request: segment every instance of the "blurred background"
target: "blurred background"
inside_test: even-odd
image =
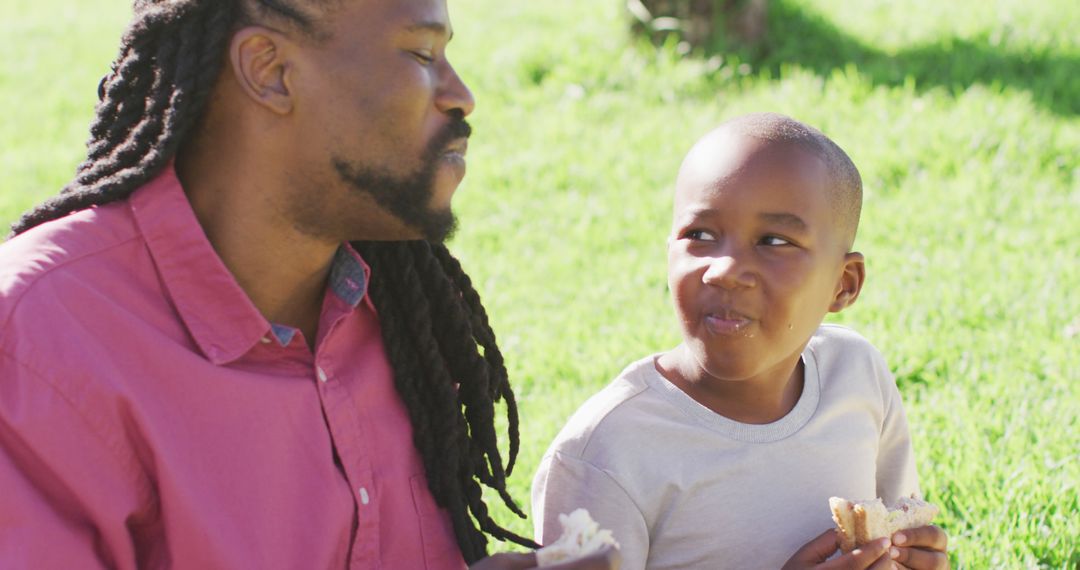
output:
[[[526,506],[532,473],[550,440],[575,408],[634,359],[673,347],[680,340],[665,284],[665,247],[674,177],[682,157],[696,139],[724,119],[751,111],[781,111],[819,128],[845,148],[861,170],[867,192],[857,248],[867,255],[868,281],[857,305],[831,319],[859,329],[887,356],[906,401],[925,495],[944,509],[938,521],[950,534],[954,568],[1080,568],[1080,83],[1080,3],[1070,0],[907,0],[587,0],[506,1],[449,0],[456,34],[449,55],[478,98],[467,178],[454,201],[462,226],[452,245],[483,295],[508,363],[523,417],[521,455],[511,491]],[[130,4],[24,0],[0,0],[0,218],[5,224],[67,182],[83,155],[98,82],[115,54]],[[532,525],[500,509],[498,520],[527,535]]]

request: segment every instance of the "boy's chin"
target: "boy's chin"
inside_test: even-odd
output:
[[[689,356],[694,360],[686,363],[699,371],[700,379],[733,382],[744,381],[754,376],[759,371],[756,364],[737,352],[718,351],[706,348],[704,343],[699,342],[687,343]]]

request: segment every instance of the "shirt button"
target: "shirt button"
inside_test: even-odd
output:
[[[271,341],[272,340],[268,337],[263,337],[259,340],[264,344],[269,344]]]
[[[320,367],[316,367],[317,375],[320,381],[324,383],[328,381],[328,377],[324,370]]]
[[[368,505],[370,502],[370,498],[367,490],[363,487],[358,489],[360,500],[363,505]]]

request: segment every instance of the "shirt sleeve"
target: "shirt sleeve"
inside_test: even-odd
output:
[[[132,477],[127,465],[93,424],[83,416],[70,395],[64,394],[4,353],[0,351],[0,558],[5,568],[134,568],[136,563],[130,535],[125,527],[137,519],[133,514],[138,488],[145,483]]]
[[[876,467],[877,477],[877,493],[887,505],[893,504],[898,498],[919,493],[918,479],[912,442],[907,421],[900,394],[891,373],[886,370],[884,374],[883,388],[885,408]]]
[[[615,539],[619,543],[623,570],[644,570],[649,552],[648,528],[639,508],[624,489],[609,474],[585,461],[568,456],[557,451],[552,451],[544,457],[533,481],[532,496],[532,511],[534,519],[535,538],[541,545],[553,542],[563,533],[558,515],[569,513],[579,508],[585,508],[601,528],[611,530]]]

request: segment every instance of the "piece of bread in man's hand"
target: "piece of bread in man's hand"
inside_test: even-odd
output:
[[[559,520],[563,528],[562,534],[556,541],[536,550],[537,562],[539,567],[549,566],[583,557],[597,551],[606,545],[611,545],[618,549],[618,544],[614,539],[610,530],[602,530],[592,518],[586,509],[578,509],[568,514],[559,514]]]
[[[829,499],[830,508],[837,527],[841,550],[848,552],[879,538],[890,537],[897,531],[928,525],[939,511],[937,506],[913,497],[900,498],[891,508],[886,508],[881,498],[865,501],[850,501],[836,496]]]

